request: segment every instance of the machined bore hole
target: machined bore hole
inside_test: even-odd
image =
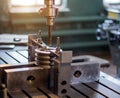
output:
[[[74,72],[74,76],[77,78],[79,78],[81,76],[81,72],[78,70]]]
[[[68,83],[66,81],[62,81],[61,83],[62,85],[66,85]]]
[[[88,58],[84,58],[80,59],[76,59],[72,60],[72,63],[83,62],[87,62],[88,60]]]
[[[64,89],[60,92],[63,94],[67,93],[67,91],[68,90]]]
[[[35,77],[31,75],[27,77],[27,80],[30,84],[31,83],[35,80]]]

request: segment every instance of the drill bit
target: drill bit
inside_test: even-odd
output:
[[[48,45],[51,46],[52,44],[52,26],[48,26]]]

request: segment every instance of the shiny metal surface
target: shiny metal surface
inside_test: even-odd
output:
[[[71,70],[71,84],[76,84],[81,82],[82,83],[86,83],[91,82],[98,81],[100,77],[100,65],[98,63],[94,62],[85,62],[81,63],[77,62],[79,63],[72,63]]]
[[[23,89],[35,87],[41,87],[39,86],[44,87],[45,87],[49,84],[47,84],[48,82],[49,76],[48,78],[49,74],[49,67],[47,70],[47,68],[45,69],[44,67],[44,69],[40,67],[26,67],[28,68],[23,68],[7,69],[5,71],[5,78],[4,76],[5,80],[5,84],[7,85],[7,89],[10,91],[14,91],[19,89]]]
[[[55,60],[55,68],[54,75],[55,79],[54,84],[55,87],[54,88],[56,94],[61,98],[65,98],[66,96],[70,96],[70,75],[71,69],[72,55],[72,51],[63,51],[58,59],[59,60]]]
[[[103,77],[108,80],[115,84],[119,85],[120,87],[120,78],[115,78],[101,71],[100,74],[101,77]]]

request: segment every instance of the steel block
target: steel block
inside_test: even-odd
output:
[[[46,87],[48,86],[49,72],[49,68],[45,67],[47,68],[37,67],[29,67],[25,68],[21,68],[11,69],[6,69],[5,72],[5,83],[7,86],[8,90],[12,90],[12,91],[14,90],[27,88],[36,87],[43,87],[47,86]]]

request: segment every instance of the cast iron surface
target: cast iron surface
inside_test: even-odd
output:
[[[70,98],[120,98],[120,86],[112,82],[111,82],[105,78],[104,77],[100,77],[100,80],[92,83],[86,83],[72,84],[69,90],[70,90],[70,94],[66,97],[69,98],[69,96],[71,96]],[[8,98],[58,98],[57,96],[47,89],[40,87],[35,87],[37,88],[28,89],[30,90],[26,89],[20,89],[14,92],[10,91],[8,91]],[[0,51],[0,64],[1,68],[4,64],[7,64],[9,66],[10,64],[14,64],[18,65],[22,63],[28,63],[27,61],[28,57],[27,53],[27,49],[24,49],[24,50],[4,51]]]

